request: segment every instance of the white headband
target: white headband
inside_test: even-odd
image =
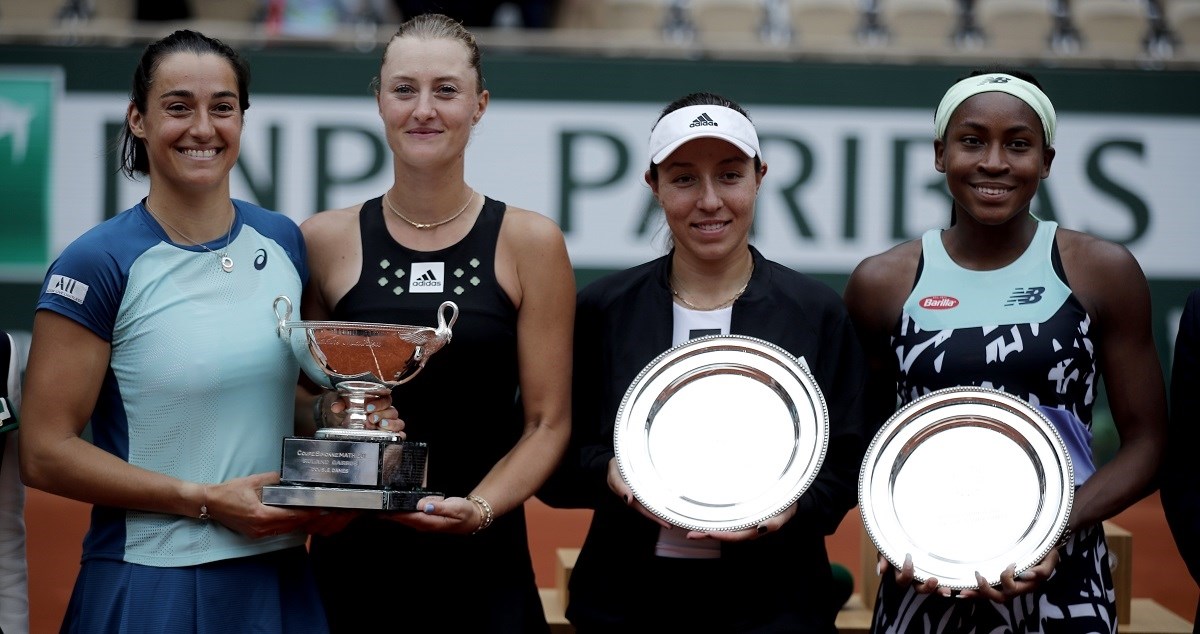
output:
[[[697,105],[680,108],[662,117],[652,129],[649,145],[649,159],[654,164],[659,164],[683,144],[696,138],[718,138],[731,143],[748,156],[753,157],[760,155],[759,142],[755,128],[748,118],[735,110],[727,107],[714,105]]]
[[[985,92],[1003,92],[1019,98],[1033,109],[1041,121],[1047,145],[1053,145],[1056,126],[1056,114],[1053,106],[1048,97],[1036,85],[1010,75],[997,73],[970,77],[960,81],[951,87],[944,96],[935,113],[935,139],[943,139],[952,114],[962,102],[974,95]]]

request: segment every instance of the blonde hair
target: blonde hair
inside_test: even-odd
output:
[[[386,60],[388,49],[395,40],[405,37],[412,37],[425,40],[445,39],[461,41],[468,51],[468,64],[475,72],[477,84],[477,94],[482,93],[484,86],[484,82],[481,65],[481,52],[474,35],[459,22],[443,14],[435,13],[424,13],[409,19],[401,24],[385,47],[381,61],[381,69]],[[372,90],[378,94],[381,78],[377,75],[372,81]]]

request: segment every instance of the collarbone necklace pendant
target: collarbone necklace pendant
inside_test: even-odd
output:
[[[234,269],[234,261],[228,253],[232,235],[232,230],[236,221],[236,210],[232,213],[231,221],[227,232],[225,245],[220,253],[214,251],[203,243],[197,241],[191,238],[178,229],[154,212],[147,202],[143,202],[143,205],[149,214],[159,222],[174,231],[186,240],[212,254],[218,256],[221,269],[226,273],[232,273]]]

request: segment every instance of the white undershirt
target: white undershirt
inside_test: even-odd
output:
[[[673,304],[673,325],[672,346],[676,346],[698,337],[717,334],[726,335],[730,334],[732,306],[710,311],[696,311],[677,304]],[[669,529],[661,528],[655,550],[657,556],[670,558],[715,559],[720,557],[721,542],[712,539],[686,540],[687,530],[679,527],[673,527]]]

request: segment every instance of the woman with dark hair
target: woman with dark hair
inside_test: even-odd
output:
[[[872,403],[890,411],[933,391],[962,385],[998,389],[1038,406],[1057,427],[1070,453],[1076,487],[1064,538],[1041,562],[1020,573],[1011,565],[996,578],[978,576],[979,586],[953,596],[933,578],[915,584],[911,562],[892,572],[884,559],[874,619],[875,632],[1116,632],[1117,621],[1112,582],[1102,523],[1149,493],[1164,449],[1166,399],[1162,370],[1152,337],[1149,287],[1140,267],[1127,248],[1037,217],[1030,208],[1042,179],[1048,178],[1055,153],[1056,112],[1041,86],[1027,72],[978,71],[950,86],[934,114],[934,167],[944,174],[953,201],[950,224],[864,260],[851,275],[844,296],[873,367]],[[1098,469],[1093,465],[1089,443],[1095,400],[1102,379],[1121,444],[1114,458]],[[1003,474],[979,473],[976,477],[993,478]],[[953,301],[924,302],[932,296]]]
[[[249,107],[248,68],[229,46],[194,31],[180,30],[147,46],[135,71],[122,144],[123,171],[149,178],[149,194],[135,206],[82,234],[51,264],[37,304],[25,386],[20,454],[22,478],[30,486],[93,505],[91,524],[84,541],[82,565],[62,625],[62,632],[325,632],[327,627],[305,549],[307,533],[337,529],[340,515],[262,505],[261,487],[278,482],[281,438],[297,433],[292,412],[298,367],[286,343],[277,334],[272,302],[280,294],[298,297],[308,273],[300,229],[287,217],[230,197],[230,172],[238,157],[245,110]]]
[[[636,631],[789,632],[832,633],[839,604],[825,542],[856,502],[857,475],[867,444],[877,427],[862,414],[866,364],[839,294],[820,282],[765,258],[749,241],[757,194],[767,171],[755,127],[743,107],[715,93],[693,93],[667,105],[651,132],[645,181],[662,207],[672,246],[665,256],[594,281],[579,292],[576,308],[573,407],[574,451],[543,497],[550,505],[594,508],[593,518],[570,580],[567,617],[579,633]],[[618,469],[613,429],[627,389],[647,364],[667,350],[703,335],[746,335],[774,344],[807,366],[827,403],[829,422],[828,452],[810,487],[791,506],[759,524],[740,531],[693,531],[666,523],[641,504]],[[729,434],[737,435],[739,420],[729,420]],[[750,415],[758,408],[739,404]]]

